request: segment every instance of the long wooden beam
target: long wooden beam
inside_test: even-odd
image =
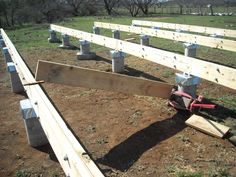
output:
[[[110,29],[114,29],[127,32],[138,34],[145,34],[151,36],[173,40],[184,42],[192,43],[204,46],[220,49],[232,51],[236,52],[236,41],[232,40],[216,38],[198,35],[194,34],[190,34],[163,30],[147,28],[144,27],[132,26],[117,24],[106,23],[100,22],[94,22],[94,26],[102,28]]]
[[[143,26],[156,27],[163,28],[167,29],[180,30],[191,32],[201,33],[208,34],[216,34],[221,36],[225,36],[229,37],[236,38],[236,30],[224,29],[219,28],[207,27],[191,25],[180,24],[168,23],[159,22],[149,21],[136,20],[132,20],[132,24],[135,25]]]
[[[44,131],[54,152],[66,175],[72,177],[91,177],[104,176],[95,164],[87,154],[80,143],[77,140],[65,123],[62,118],[48,98],[40,86],[37,84],[35,85],[24,85],[24,88],[29,98],[38,117]],[[16,69],[21,79],[22,83],[32,83],[36,82],[35,78],[31,73],[23,59],[21,57],[3,29],[1,29],[1,34],[10,53],[13,61],[15,63]]]
[[[51,62],[45,61],[38,61],[37,69],[36,74],[36,80],[43,80],[49,82],[64,84],[89,88],[99,89],[111,91],[121,92],[130,94],[159,97],[162,98],[169,99],[171,92],[173,88],[173,85],[161,82],[150,80],[134,77],[118,74],[100,71],[89,69]]]
[[[205,61],[194,58],[188,57],[178,54],[162,50],[133,43],[103,36],[81,31],[69,28],[56,25],[51,25],[51,29],[56,31],[62,33],[78,38],[86,40],[96,44],[104,46],[118,51],[122,51],[137,57],[151,61],[174,69],[192,74],[193,75],[200,77],[218,84],[234,89],[236,89],[236,69]]]

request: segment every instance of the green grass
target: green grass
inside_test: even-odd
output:
[[[28,50],[40,48],[50,48],[57,47],[56,45],[52,45],[47,42],[49,24],[45,24],[41,25],[28,26],[15,30],[8,30],[7,32],[9,36],[18,49],[23,50]],[[236,17],[214,17],[206,16],[202,17],[198,16],[180,16],[174,17],[170,17],[160,18],[155,17],[153,18],[140,18],[143,20],[149,20],[156,21],[154,20],[176,23],[182,23],[198,25],[202,25],[216,27],[226,28],[225,25],[234,24],[235,27],[227,26],[232,29],[236,29]],[[129,17],[110,17],[103,16],[99,17],[81,17],[66,19],[63,21],[56,24],[68,27],[89,32],[92,32],[92,29],[94,21],[100,21],[112,23],[123,24],[130,25],[133,18]],[[213,61],[229,66],[236,67],[235,60],[236,56],[236,52],[233,52],[213,49],[201,46],[198,50],[197,57],[206,60]],[[164,50],[166,50],[177,53],[183,54],[184,50],[182,44],[178,42],[173,42],[172,40],[168,40],[160,38],[151,38],[150,43],[154,46]],[[121,32],[122,39],[129,38],[132,36],[136,37],[136,42],[139,42],[139,35],[127,35],[129,33]],[[101,29],[101,34],[105,36],[111,37],[111,30],[105,29]],[[96,45],[92,45],[92,49],[96,49],[94,50],[97,51],[105,50],[105,48],[101,46]],[[72,39],[73,43],[78,45],[78,39]]]
[[[166,22],[170,23],[174,23],[185,24],[203,26],[210,27],[223,28],[232,29],[236,29],[236,17],[232,16],[191,16],[185,15],[179,16],[181,15],[174,15],[176,16],[171,16],[167,18],[165,18],[153,17],[151,20],[154,21]],[[151,19],[150,18],[139,18],[137,19],[144,20],[149,20]]]
[[[20,170],[16,172],[16,177],[30,177],[31,175],[31,173],[25,170]]]
[[[191,172],[179,171],[181,172],[177,172],[176,176],[179,177],[203,177],[204,176],[202,172]]]

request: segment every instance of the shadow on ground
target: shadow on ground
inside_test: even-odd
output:
[[[131,76],[137,77],[141,77],[152,80],[156,81],[167,82],[163,80],[154,76],[144,72],[130,67],[126,65],[125,66],[125,70],[123,74],[125,74]],[[103,61],[107,63],[112,64],[112,61],[108,59],[98,56],[96,58],[97,61]],[[109,71],[111,71],[110,69]]]
[[[214,100],[206,99],[206,97],[203,101],[205,102],[203,103],[211,104],[215,104],[216,106],[216,108],[214,109],[204,109],[200,111],[204,117],[214,120],[216,120],[218,122],[222,122],[226,119],[230,117],[236,119],[236,111],[232,110],[214,102]]]
[[[54,153],[54,152],[49,143],[42,146],[36,147],[35,146],[35,150],[36,148],[37,150],[48,154],[50,159],[55,162],[59,162],[55,154]]]
[[[141,130],[135,133],[129,137],[124,141],[112,148],[105,156],[101,158],[96,160],[97,163],[100,163],[111,167],[121,171],[127,171],[142,155],[144,153],[161,142],[173,136],[185,128],[186,126],[184,122],[190,115],[186,112],[182,111],[177,113],[172,117],[156,122]]]

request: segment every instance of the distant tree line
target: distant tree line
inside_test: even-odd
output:
[[[138,15],[150,15],[150,8],[158,9],[162,9],[170,6],[174,6],[179,9],[178,13],[183,14],[183,9],[188,9],[190,14],[192,8],[198,9],[198,12],[201,16],[203,13],[203,8],[208,8],[212,16],[214,13],[214,7],[221,6],[229,7],[236,6],[236,0],[0,0],[0,27],[11,27],[17,25],[21,25],[29,22],[40,23],[46,22],[50,23],[57,20],[60,20],[66,17],[77,16],[100,15],[122,15],[124,11],[134,17]],[[118,9],[123,9],[122,14]]]

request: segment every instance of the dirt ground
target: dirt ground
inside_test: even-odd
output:
[[[138,177],[147,176],[175,176],[181,172],[202,172],[207,176],[236,176],[236,147],[227,140],[214,138],[186,126],[183,122],[191,115],[185,112],[178,112],[172,108],[167,106],[167,100],[150,97],[139,96],[84,88],[79,88],[55,84],[44,83],[43,86],[64,118],[71,127],[91,156],[106,176],[134,176]],[[0,119],[1,123],[0,134],[0,155],[1,159],[0,164],[0,176],[15,176],[25,174],[29,176],[65,176],[49,145],[38,148],[33,148],[28,145],[22,117],[19,110],[19,101],[26,97],[23,95],[12,93],[8,76],[3,59],[0,60]],[[34,73],[35,71],[37,60],[47,60],[106,71],[111,71],[111,61],[107,52],[99,52],[97,60],[85,60],[77,61],[75,57],[76,51],[71,50],[51,49],[45,50],[37,50],[21,53],[21,54]],[[174,83],[174,71],[148,61],[129,56],[125,60],[126,66],[126,70],[125,74],[142,77],[150,79],[161,80]],[[235,125],[236,117],[234,112],[222,107],[219,110],[206,113],[226,125]],[[232,90],[204,81],[203,81],[198,89],[200,94],[204,89],[212,87],[215,95],[236,94]]]

